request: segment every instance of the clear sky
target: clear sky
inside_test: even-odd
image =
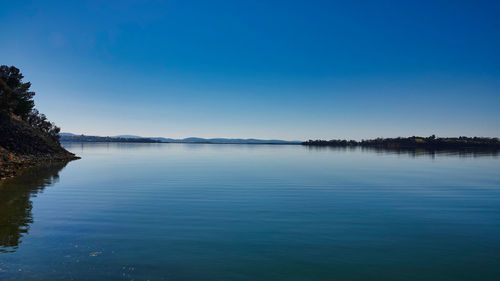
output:
[[[0,63],[19,67],[37,94],[35,100],[38,108],[67,132],[101,135],[133,134],[145,136],[186,137],[244,137],[289,139],[344,138],[362,138],[421,135],[453,136],[457,135],[500,136],[500,1],[203,1],[44,1],[0,0]]]

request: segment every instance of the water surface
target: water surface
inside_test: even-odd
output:
[[[125,144],[86,144],[70,143],[65,146],[83,159],[66,164],[48,164],[28,170],[22,176],[3,182],[0,187],[0,280],[497,280],[500,275],[500,160],[497,155],[448,152],[433,154],[350,149],[319,149],[289,145]]]

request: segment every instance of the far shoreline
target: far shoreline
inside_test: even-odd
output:
[[[304,144],[300,142],[298,143],[253,143],[251,142],[247,143],[241,142],[243,143],[218,142],[144,142],[136,141],[132,142],[126,141],[61,141],[61,144],[70,143],[127,143],[150,144],[200,144],[223,145],[288,145],[286,146],[293,145],[302,145]]]
[[[354,140],[339,140],[341,139],[325,140],[291,141],[281,140],[245,139],[215,138],[210,139],[198,138],[187,138],[183,139],[157,138],[131,137],[127,138],[119,137],[107,137],[78,135],[66,136],[64,135],[60,137],[60,143],[163,143],[174,144],[178,143],[183,144],[218,144],[273,145],[300,145],[310,147],[363,147],[387,149],[425,149],[432,150],[455,149],[500,149],[500,140],[495,137],[448,137],[438,138],[434,135],[426,137],[411,136],[413,137],[383,138],[371,139],[358,141]]]

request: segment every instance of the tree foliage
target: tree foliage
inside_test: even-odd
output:
[[[33,98],[35,93],[29,90],[31,86],[31,82],[23,82],[22,79],[24,78],[19,69],[13,66],[2,65],[0,68],[0,109],[6,111],[10,112],[21,117],[22,119],[26,119],[34,107],[34,103]]]
[[[375,139],[358,141],[352,140],[310,140],[302,143],[303,145],[316,146],[355,147],[353,146],[388,148],[418,148],[441,149],[468,148],[500,148],[500,141],[498,138],[476,137],[466,137],[462,136],[457,138],[450,137],[444,138],[438,138],[434,135],[427,137],[419,137],[415,136],[404,138],[401,137],[397,138],[379,138]]]
[[[33,127],[47,134],[54,139],[58,139],[58,134],[61,130],[55,124],[47,120],[46,116],[44,114],[40,114],[38,110],[34,108],[35,104],[33,98],[36,92],[30,91],[31,83],[29,82],[22,82],[24,77],[18,68],[13,66],[1,65],[0,68],[0,111],[15,115],[27,122]]]

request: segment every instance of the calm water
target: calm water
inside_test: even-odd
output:
[[[494,155],[477,156],[448,153],[433,155],[412,155],[383,151],[316,149],[298,146],[171,144],[66,144],[67,148],[83,158],[66,164],[50,164],[29,170],[21,177],[4,182],[0,188],[0,280],[302,280],[500,280],[500,158]]]

